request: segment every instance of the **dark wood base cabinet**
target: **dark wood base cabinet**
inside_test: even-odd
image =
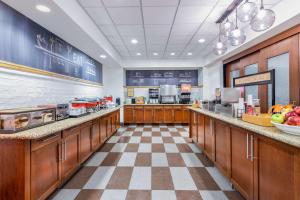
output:
[[[248,131],[196,112],[190,110],[190,138],[201,147],[208,158],[214,162],[216,167],[220,170],[222,174],[230,180],[235,188],[239,191],[244,198],[248,200],[281,200],[285,199],[294,200],[300,200],[300,149]]]
[[[81,164],[107,140],[120,126],[120,110],[107,114],[107,115],[89,122],[84,123],[75,127],[53,134],[47,137],[35,140],[0,140],[0,192],[0,199],[40,200],[46,199],[54,191],[64,183],[80,168]]]
[[[181,123],[185,124],[189,123],[189,112],[185,105],[124,105],[124,123],[127,124],[140,124],[147,123],[149,124],[154,123],[152,124],[161,123],[176,123],[180,124]]]

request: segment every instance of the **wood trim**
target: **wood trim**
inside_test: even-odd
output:
[[[258,44],[244,51],[229,58],[223,61],[223,64],[227,64],[231,62],[239,59],[245,56],[255,52],[261,49],[271,45],[275,43],[280,41],[297,34],[300,33],[300,24],[274,36],[269,39]]]

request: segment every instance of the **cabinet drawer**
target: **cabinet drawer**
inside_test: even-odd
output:
[[[31,151],[34,151],[45,146],[54,142],[61,139],[61,132],[60,132],[53,134],[46,137],[40,139],[34,140],[31,141]]]

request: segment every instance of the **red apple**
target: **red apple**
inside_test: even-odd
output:
[[[298,106],[294,108],[294,112],[298,115],[300,115],[300,106]]]
[[[288,118],[287,123],[288,125],[299,126],[300,126],[300,116],[292,116]]]
[[[290,111],[292,112],[288,112],[285,116],[286,121],[289,117],[298,116],[296,112],[294,111]]]

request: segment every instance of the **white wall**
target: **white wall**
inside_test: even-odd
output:
[[[203,68],[203,99],[210,100],[215,98],[215,88],[219,88],[223,86],[223,65],[221,61],[217,61],[219,62],[214,63]]]

